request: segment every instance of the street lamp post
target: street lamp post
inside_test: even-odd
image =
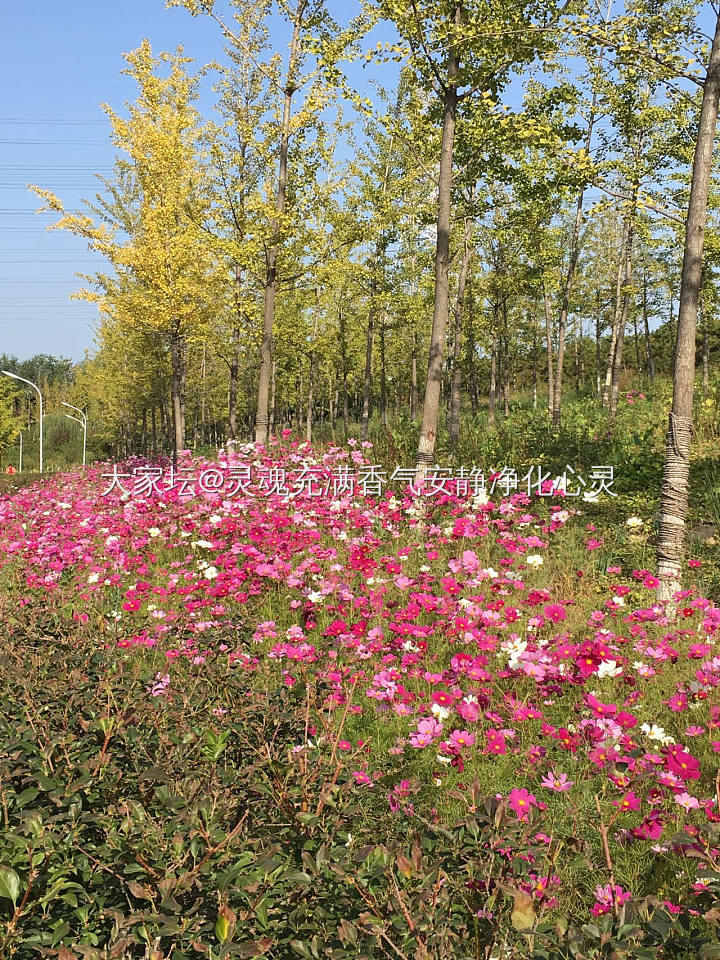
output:
[[[27,384],[37,392],[39,400],[39,472],[43,473],[43,401],[41,392],[38,386],[34,383],[16,374],[9,371],[3,370],[2,374],[6,375],[12,378],[23,382]]]
[[[87,426],[87,418],[85,413],[77,407],[63,401],[62,405],[74,410],[80,414],[81,419],[72,415],[66,415],[66,417],[74,420],[82,425],[83,429],[83,460],[82,464],[84,469],[86,464],[86,448]]]

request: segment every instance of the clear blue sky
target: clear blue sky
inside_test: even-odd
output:
[[[184,9],[165,9],[163,0],[36,0],[32,3],[8,3],[3,13],[3,41],[0,60],[0,298],[0,351],[25,359],[39,352],[63,356],[78,361],[93,344],[92,322],[96,315],[95,306],[68,298],[81,284],[74,272],[92,272],[104,262],[91,254],[81,240],[63,231],[46,231],[51,218],[35,214],[40,200],[26,188],[28,181],[54,191],[69,209],[78,208],[83,197],[93,198],[100,187],[93,173],[110,173],[115,153],[109,139],[109,125],[98,105],[106,101],[117,110],[137,96],[133,82],[120,74],[125,64],[121,55],[148,37],[155,52],[174,50],[179,43],[200,65],[221,56],[222,44],[218,27],[206,17],[192,18]],[[355,6],[352,0],[331,0],[329,7],[339,19],[345,19]],[[285,50],[286,36],[278,31],[279,48]],[[207,114],[213,101],[209,98],[201,106]]]

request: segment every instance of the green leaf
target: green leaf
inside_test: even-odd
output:
[[[15,906],[20,893],[20,879],[17,873],[11,868],[4,865],[0,865],[0,898],[10,899]]]

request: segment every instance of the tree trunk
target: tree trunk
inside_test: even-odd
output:
[[[206,418],[207,414],[206,405],[206,344],[203,343],[201,366],[201,396],[200,409],[201,431],[201,442],[206,443]]]
[[[533,349],[532,356],[533,378],[533,411],[537,410],[539,372],[538,366],[538,326],[537,315],[535,315],[533,321]]]
[[[271,391],[269,417],[268,434],[268,439],[272,437],[274,431],[275,421],[276,399],[276,360],[273,359],[271,367]]]
[[[449,432],[450,448],[455,451],[459,438],[462,372],[461,367],[462,325],[467,281],[472,249],[471,245],[473,225],[473,218],[469,216],[465,218],[465,227],[463,241],[463,251],[458,280],[458,286],[456,300],[454,307],[454,334],[451,389],[450,406],[450,423]],[[474,198],[474,190],[470,198],[471,205]]]
[[[306,411],[306,439],[309,444],[312,438],[312,426],[315,380],[316,352],[316,343],[318,323],[318,310],[316,306],[314,320],[312,344],[309,359],[309,366],[308,387]]]
[[[157,437],[157,432],[156,413],[155,404],[153,403],[151,410],[151,426],[152,448],[152,453],[153,459],[156,459],[158,454]]]
[[[643,319],[645,350],[646,373],[650,381],[654,380],[655,373],[650,334],[648,311],[648,296],[647,265],[644,261],[643,270]]]
[[[552,324],[552,314],[550,300],[545,284],[543,282],[543,295],[545,315],[546,350],[547,364],[548,400],[548,413],[552,417],[554,408],[554,384],[553,361]]]
[[[709,328],[707,316],[704,313],[702,318],[703,324],[702,364],[702,386],[703,392],[707,392],[709,385]]]
[[[497,376],[497,335],[493,330],[491,345],[491,360],[489,389],[488,406],[488,424],[493,425],[495,421],[495,413],[496,391],[497,384],[496,380]]]
[[[411,379],[410,406],[410,417],[413,422],[416,420],[419,403],[417,375],[417,331],[414,323],[412,333]]]
[[[385,339],[385,325],[386,315],[384,309],[380,312],[380,357],[381,363],[380,402],[381,422],[384,429],[387,430],[387,393],[386,362]]]
[[[170,345],[172,374],[171,379],[171,393],[174,429],[173,444],[173,458],[176,465],[178,456],[185,448],[185,342],[183,337],[178,331],[171,336]]]
[[[349,406],[347,381],[348,373],[347,336],[345,314],[341,304],[339,311],[339,327],[341,358],[342,390],[342,410],[344,434],[346,441],[349,435]]]
[[[625,262],[625,274],[623,288],[622,305],[617,338],[613,360],[610,405],[610,416],[614,417],[617,410],[622,364],[623,345],[630,305],[633,263],[632,262],[634,230],[635,204],[637,189],[633,193],[633,203],[630,210],[630,222],[627,239]]]
[[[627,250],[627,240],[630,228],[630,219],[626,218],[623,223],[623,229],[616,276],[616,288],[612,331],[607,363],[602,402],[604,408],[608,407],[610,402],[616,347],[620,326],[620,321],[624,299],[622,295],[622,285],[627,266],[626,262]]]
[[[579,255],[579,249],[580,231],[582,222],[584,197],[585,189],[582,185],[578,196],[569,253],[568,265],[561,294],[561,305],[558,326],[558,346],[553,399],[552,417],[555,422],[559,422],[561,418],[561,412],[563,381],[563,368],[566,328],[573,283]],[[595,120],[595,112],[598,92],[594,91],[585,139],[585,150],[589,154],[592,143],[592,136]]]
[[[437,229],[433,318],[423,412],[416,461],[416,483],[422,483],[428,466],[432,463],[437,433],[446,331],[449,311],[449,240],[450,234],[453,167],[453,153],[458,99],[457,90],[457,76],[459,69],[459,55],[455,43],[449,43],[447,79],[443,95],[443,124],[440,155],[437,210]],[[455,2],[453,14],[454,26],[456,30],[462,25],[462,3]]]
[[[234,326],[232,337],[232,353],[229,368],[229,389],[228,418],[229,438],[233,440],[237,439],[238,428],[237,417],[238,380],[239,364],[239,329]]]
[[[361,434],[363,439],[367,438],[369,426],[372,376],[372,351],[374,332],[375,314],[374,293],[374,289],[370,291],[372,299],[368,315],[368,320],[366,340],[365,371],[364,370],[363,393],[362,424]]]
[[[473,417],[477,415],[479,404],[477,373],[476,350],[474,324],[474,302],[472,286],[472,276],[468,276],[467,297],[468,307],[467,316],[468,320],[467,347],[467,361],[471,410]]]
[[[275,298],[277,283],[277,263],[279,248],[280,220],[285,210],[287,187],[287,176],[292,98],[294,93],[300,50],[299,42],[302,20],[309,0],[298,0],[293,27],[285,86],[275,209],[277,215],[273,225],[272,238],[266,254],[263,327],[255,425],[255,442],[266,444],[268,439],[269,417],[269,402],[272,354],[272,340],[275,309]]]
[[[661,583],[658,593],[661,599],[669,600],[680,585],[685,549],[685,530],[688,505],[697,318],[702,275],[702,267],[707,207],[720,95],[720,14],[718,14],[710,59],[704,85],[697,141],[694,154],[685,239],[680,295],[672,409],[670,414],[661,495],[659,536],[657,549],[658,573]]]

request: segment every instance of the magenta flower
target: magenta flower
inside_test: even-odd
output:
[[[622,811],[635,810],[640,810],[642,800],[632,791],[630,791],[621,799],[613,801],[613,805],[618,806]]]
[[[508,795],[508,805],[516,814],[519,820],[527,820],[529,816],[529,811],[532,806],[538,806],[535,796],[527,791],[525,788],[514,788]]]

